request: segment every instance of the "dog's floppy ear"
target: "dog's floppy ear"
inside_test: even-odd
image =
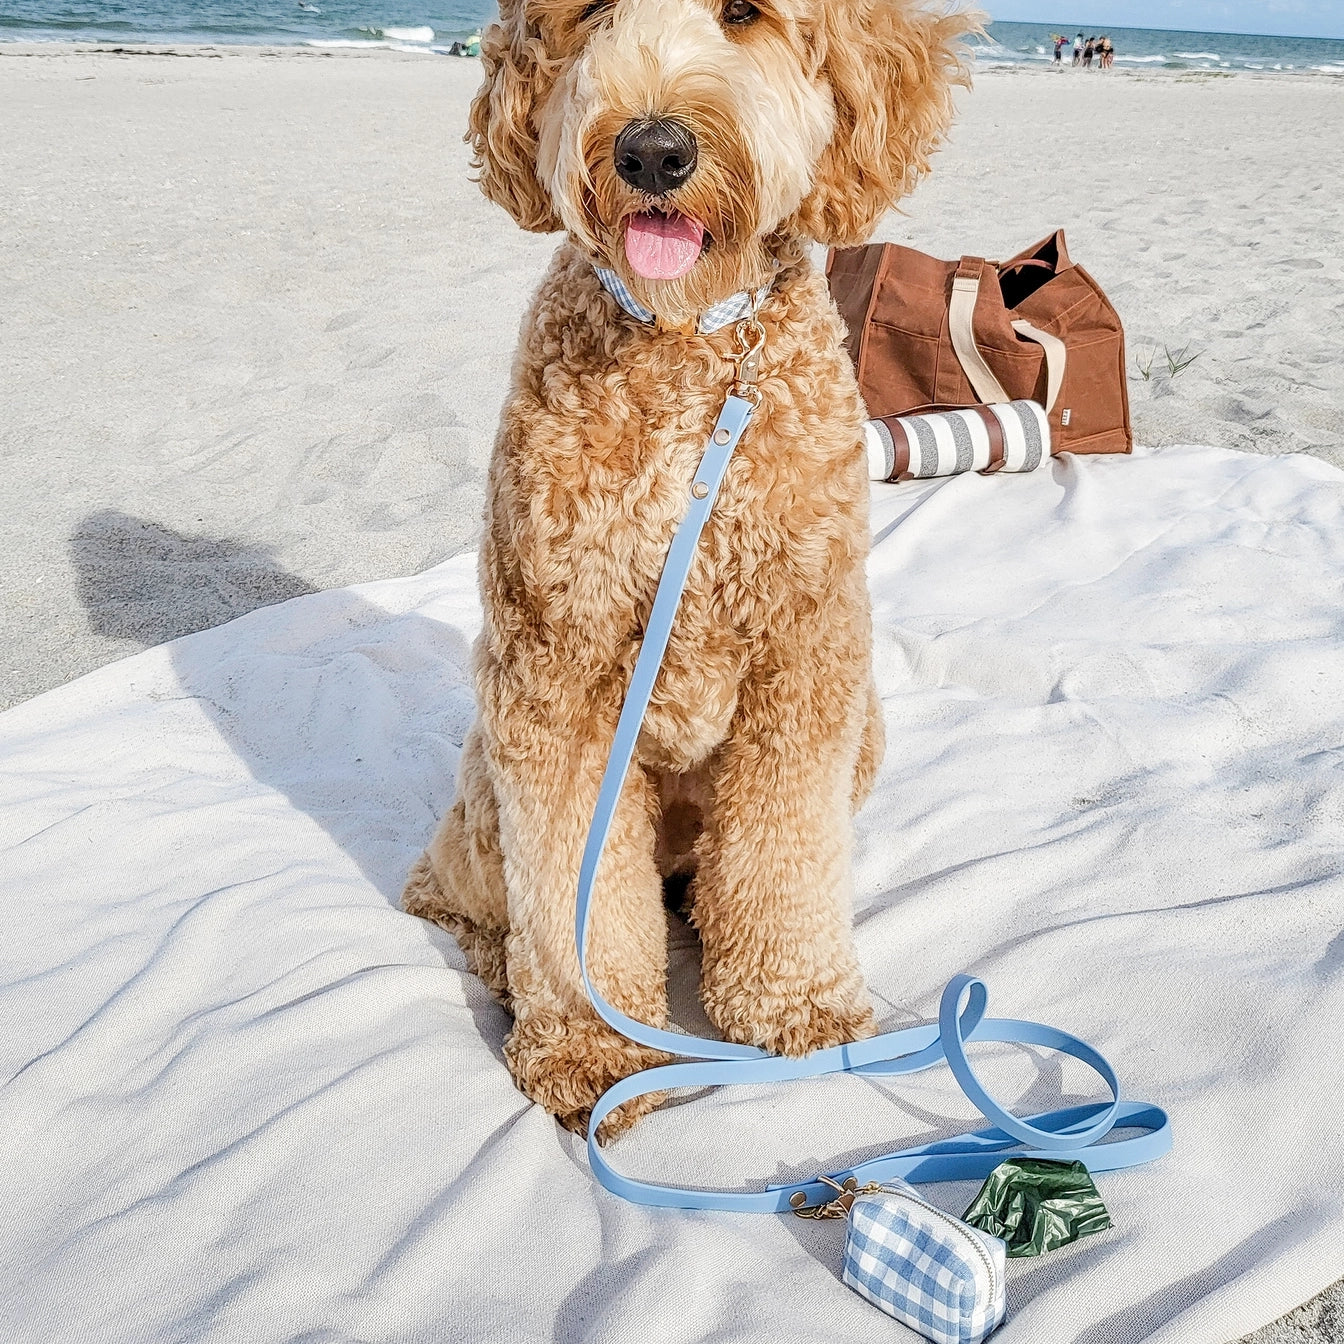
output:
[[[471,104],[467,140],[473,148],[473,167],[479,170],[479,183],[486,197],[507,210],[523,230],[546,233],[563,228],[536,173],[538,137],[534,116],[553,83],[541,37],[529,31],[521,0],[502,0],[500,22],[489,26],[482,37],[480,54],[485,77]]]
[[[822,0],[814,40],[821,76],[829,85],[835,105],[835,131],[818,164],[812,189],[797,212],[802,232],[820,242],[840,247],[865,241],[883,213],[908,193],[928,167],[928,156],[937,147],[952,117],[952,86],[969,82],[956,39],[979,28],[983,15],[965,12],[936,15],[919,7],[918,0]]]

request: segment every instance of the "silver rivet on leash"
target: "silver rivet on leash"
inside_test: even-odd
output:
[[[727,443],[729,438],[729,432],[725,429],[718,429],[713,436],[716,444],[722,445]]]
[[[692,486],[692,494],[697,499],[703,499],[709,494],[709,487],[704,481],[695,481]],[[720,442],[726,442],[727,436],[727,431],[718,431],[725,436]],[[715,437],[717,441],[719,437],[717,433]]]

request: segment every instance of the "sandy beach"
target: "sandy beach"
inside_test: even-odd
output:
[[[522,234],[471,186],[461,131],[480,69],[474,61],[400,54],[247,48],[106,49],[10,46],[0,49],[3,310],[0,314],[0,441],[8,501],[0,533],[0,707],[13,705],[127,654],[299,594],[415,572],[476,544],[488,454],[520,315],[556,240]],[[1344,79],[992,70],[980,76],[932,176],[877,235],[942,255],[1009,255],[1063,224],[1073,253],[1108,290],[1127,327],[1135,437],[1145,445],[1200,443],[1259,453],[1307,453],[1344,467],[1344,265],[1338,199],[1321,159],[1344,125]],[[1336,1290],[1255,1341],[1334,1340],[1344,1296]]]
[[[152,48],[149,55],[48,45],[0,49],[0,177],[7,185],[0,226],[6,300],[0,319],[0,397],[6,484],[0,705],[13,704],[125,654],[296,594],[417,571],[476,542],[486,460],[520,314],[555,240],[521,233],[471,186],[461,128],[479,72],[476,61],[399,54],[243,48]],[[1007,255],[1064,224],[1073,253],[1107,288],[1127,325],[1135,435],[1146,445],[1197,442],[1267,453],[1309,452],[1344,466],[1344,331],[1337,199],[1309,146],[1328,144],[1344,119],[1344,81],[1331,78],[985,71],[932,175],[879,235],[941,254]],[[1172,378],[1167,354],[1195,361]]]

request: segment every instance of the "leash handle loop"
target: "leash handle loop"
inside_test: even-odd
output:
[[[760,398],[738,395],[743,385],[735,382],[716,421],[689,490],[687,511],[671,543],[604,771],[580,867],[575,914],[576,949],[583,983],[596,1012],[610,1027],[635,1042],[681,1058],[680,1062],[649,1068],[615,1083],[594,1104],[588,1128],[588,1158],[595,1177],[607,1190],[633,1202],[660,1207],[772,1213],[822,1205],[834,1196],[833,1184],[853,1177],[861,1184],[898,1177],[913,1183],[983,1178],[1007,1156],[1033,1152],[1060,1161],[1080,1160],[1092,1171],[1114,1170],[1149,1161],[1171,1149],[1169,1117],[1155,1105],[1122,1101],[1115,1071],[1099,1052],[1075,1036],[1036,1022],[986,1017],[988,998],[984,983],[970,975],[956,975],[943,990],[937,1023],[912,1027],[817,1051],[803,1058],[776,1056],[754,1046],[685,1035],[636,1021],[609,1003],[592,982],[587,963],[591,903],[596,876],[696,549],[734,452]],[[890,1153],[816,1179],[751,1191],[725,1191],[655,1184],[620,1175],[607,1162],[595,1138],[599,1125],[620,1104],[655,1091],[788,1081],[846,1072],[882,1078],[916,1072],[945,1062],[990,1127]],[[1020,1119],[998,1104],[979,1083],[966,1057],[966,1043],[988,1041],[1035,1045],[1069,1054],[1098,1072],[1111,1094],[1109,1103],[1067,1107]],[[1100,1143],[1114,1129],[1137,1130],[1133,1137]]]

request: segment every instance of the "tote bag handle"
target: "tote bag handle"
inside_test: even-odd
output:
[[[954,278],[949,307],[949,332],[954,351],[977,397],[984,403],[1005,403],[1012,400],[986,362],[977,345],[974,333],[974,315],[982,276],[987,264],[982,258],[963,257]],[[1013,330],[1020,336],[1043,346],[1047,365],[1047,393],[1045,407],[1047,415],[1052,412],[1062,386],[1067,356],[1065,344],[1059,337],[1043,332],[1025,320],[1019,319],[1011,322]]]

